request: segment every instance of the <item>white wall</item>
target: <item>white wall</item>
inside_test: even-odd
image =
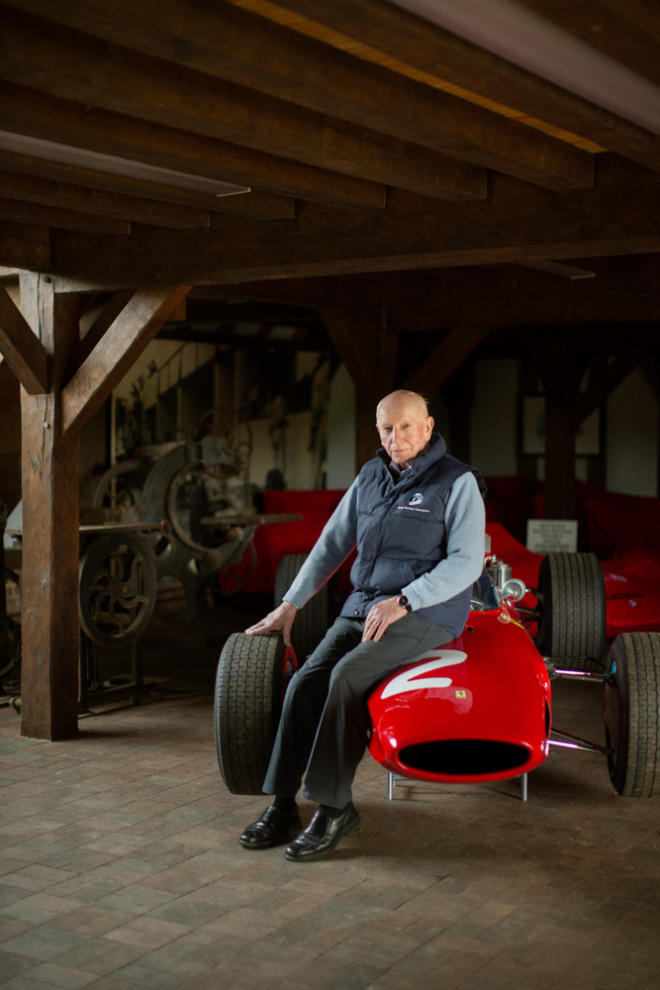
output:
[[[331,384],[328,420],[327,488],[348,488],[354,479],[356,472],[355,387],[344,365],[341,365],[332,380]],[[375,436],[375,448],[378,441]]]
[[[642,370],[638,368],[609,396],[607,407],[607,489],[630,494],[652,496],[657,495],[658,404]]]
[[[475,397],[471,422],[471,461],[484,475],[505,476],[515,475],[517,470],[517,447],[518,387],[517,364],[516,359],[492,359],[476,362],[474,393]]]
[[[275,451],[270,430],[271,422],[270,418],[261,418],[250,421],[253,445],[250,466],[250,482],[262,488],[266,487],[266,480],[269,470],[276,469],[283,471],[287,489],[308,489],[313,487],[314,473],[314,457],[308,449],[310,437],[311,417],[309,411],[299,413],[286,413],[288,425],[285,432],[286,444],[284,450]]]

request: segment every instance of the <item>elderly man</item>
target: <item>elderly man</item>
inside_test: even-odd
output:
[[[357,556],[351,572],[353,590],[326,636],[291,680],[263,790],[276,798],[260,819],[247,827],[238,841],[247,849],[261,849],[289,842],[285,858],[294,861],[310,861],[331,852],[343,836],[357,829],[361,821],[351,798],[352,781],[368,742],[370,724],[366,700],[374,686],[408,659],[460,636],[468,615],[471,589],[483,569],[485,516],[480,472],[448,455],[422,395],[400,389],[383,398],[377,408],[377,427],[382,445],[375,458],[367,462],[333,514],[281,604],[265,618],[245,631],[251,635],[280,631],[288,646],[296,612],[324,585],[356,546]],[[320,805],[304,832],[295,797],[304,779],[303,797]]]

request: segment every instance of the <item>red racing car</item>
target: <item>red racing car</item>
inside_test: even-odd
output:
[[[472,608],[462,637],[423,655],[402,659],[401,668],[373,690],[368,700],[372,723],[369,751],[389,772],[389,795],[397,777],[451,783],[491,781],[521,776],[525,798],[527,774],[547,758],[552,745],[590,750],[606,757],[610,777],[618,794],[636,797],[660,797],[660,633],[647,631],[619,633],[606,656],[606,601],[603,569],[591,553],[549,554],[533,566],[538,576],[533,588],[489,549],[482,577],[473,589]],[[327,587],[300,612],[294,625],[294,648],[285,649],[279,635],[250,637],[238,632],[228,638],[219,660],[215,691],[214,718],[219,766],[227,788],[236,794],[259,794],[272,749],[288,677],[323,634],[329,610]],[[603,686],[604,740],[600,743],[583,740],[553,725],[551,682],[562,677],[601,681]],[[287,587],[292,577],[292,561],[283,560]]]

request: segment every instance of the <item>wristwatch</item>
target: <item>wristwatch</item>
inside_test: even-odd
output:
[[[405,609],[409,612],[411,612],[412,608],[408,599],[404,594],[400,594],[396,600],[398,605],[399,605]]]

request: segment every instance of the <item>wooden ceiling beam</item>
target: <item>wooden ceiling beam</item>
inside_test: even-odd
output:
[[[226,284],[268,279],[492,264],[537,258],[558,259],[660,252],[660,222],[654,173],[613,157],[600,156],[595,189],[559,195],[499,177],[487,204],[444,204],[410,197],[406,210],[352,213],[327,211],[304,203],[295,221],[262,225],[229,217],[221,232],[172,231],[167,238],[145,227],[135,229],[130,238],[92,239],[60,233],[52,241],[52,274],[71,279],[70,291],[78,291],[86,282],[119,288],[128,284],[172,283],[175,272],[188,282]]]
[[[592,163],[588,154],[547,135],[462,100],[457,97],[314,40],[230,4],[216,4],[212,9],[193,7],[182,0],[170,0],[165,8],[159,0],[146,0],[138,5],[131,0],[89,0],[71,5],[52,0],[15,0],[14,6],[103,39],[270,96],[438,151],[477,165],[493,168],[548,188],[560,189],[590,186],[592,179]]]
[[[317,309],[324,307],[355,309],[361,306],[369,309],[381,304],[382,294],[378,280],[357,277],[351,278],[295,278],[283,280],[245,283],[235,286],[202,287],[196,291],[189,301],[192,306],[197,299],[210,300],[229,300],[246,299],[268,303],[285,304],[295,307],[308,307]]]
[[[163,167],[208,178],[234,182],[277,195],[298,197],[331,206],[348,209],[369,207],[382,208],[386,202],[385,187],[375,182],[336,173],[212,139],[96,108],[92,114],[84,104],[60,99],[27,87],[5,83],[0,88],[0,129]]]
[[[12,299],[4,286],[0,285],[0,352],[18,380],[29,395],[41,394],[48,391],[48,358],[44,346]]]
[[[88,188],[66,182],[0,170],[0,197],[81,213],[90,213],[127,222],[133,221],[161,227],[178,229],[208,228],[210,224],[209,211],[188,207]],[[120,230],[113,232],[124,233],[129,231]]]
[[[457,36],[382,0],[279,0],[279,5],[345,34],[363,46],[369,46],[416,70],[440,77],[450,83],[587,139],[602,147],[655,169],[660,169],[660,137],[523,69]],[[636,0],[635,8],[641,10],[647,6]]]
[[[126,235],[130,234],[130,223],[126,220],[122,220],[107,216],[14,199],[6,198],[0,195],[0,219],[64,230],[108,236]]]
[[[37,271],[47,271],[50,264],[50,246],[51,232],[49,227],[29,224],[7,220],[0,220],[0,258],[4,265],[21,270],[26,269]]]
[[[608,259],[589,259],[588,265],[596,271],[594,279],[572,281],[566,278],[539,274],[511,266],[481,270],[452,270],[450,280],[439,273],[406,274],[402,277],[391,276],[384,287],[384,297],[390,316],[405,333],[430,332],[449,329],[464,318],[467,299],[471,321],[497,328],[530,327],[538,325],[567,323],[577,325],[601,322],[622,323],[660,319],[660,297],[656,289],[660,279],[660,256],[636,257],[629,264],[625,258],[616,258],[614,264],[603,264]]]
[[[47,160],[7,151],[0,147],[0,169],[26,176],[34,176],[56,182],[64,182],[87,189],[116,193],[123,197],[134,197],[162,203],[188,207],[209,213],[221,212],[264,219],[285,219],[295,216],[295,202],[292,198],[256,190],[246,194],[232,195],[221,197],[146,181]]]
[[[636,25],[647,36],[660,41],[660,8],[655,4],[650,3],[646,0],[600,0],[600,5],[605,7],[614,12],[628,23]]]
[[[295,160],[317,168],[329,169],[354,178],[407,189],[420,194],[450,200],[486,198],[486,178],[484,170],[408,142],[245,89],[217,81],[194,71],[94,39],[13,9],[5,15],[3,26],[3,56],[0,62],[0,79],[28,87],[38,78],[40,91],[54,96],[184,130],[208,138],[241,145],[251,150]]]
[[[649,79],[660,82],[660,60],[658,56],[658,42],[660,38],[660,11],[657,6],[635,0],[592,0],[588,3],[577,3],[573,0],[553,0],[552,4],[546,0],[517,0],[522,4],[611,58]]]
[[[356,308],[367,299],[376,300],[387,308],[388,319],[402,334],[445,333],[458,324],[467,322],[499,328],[530,327],[535,325],[569,323],[586,334],[593,323],[638,324],[660,319],[660,296],[656,290],[660,280],[660,255],[589,259],[586,265],[596,271],[594,279],[574,281],[511,265],[464,269],[459,268],[337,279],[330,277],[269,281],[197,290],[189,300],[191,308],[197,299],[229,300],[239,298],[299,306]],[[598,347],[599,338],[607,346],[602,334],[597,334],[590,346]],[[470,308],[466,320],[467,299]]]

